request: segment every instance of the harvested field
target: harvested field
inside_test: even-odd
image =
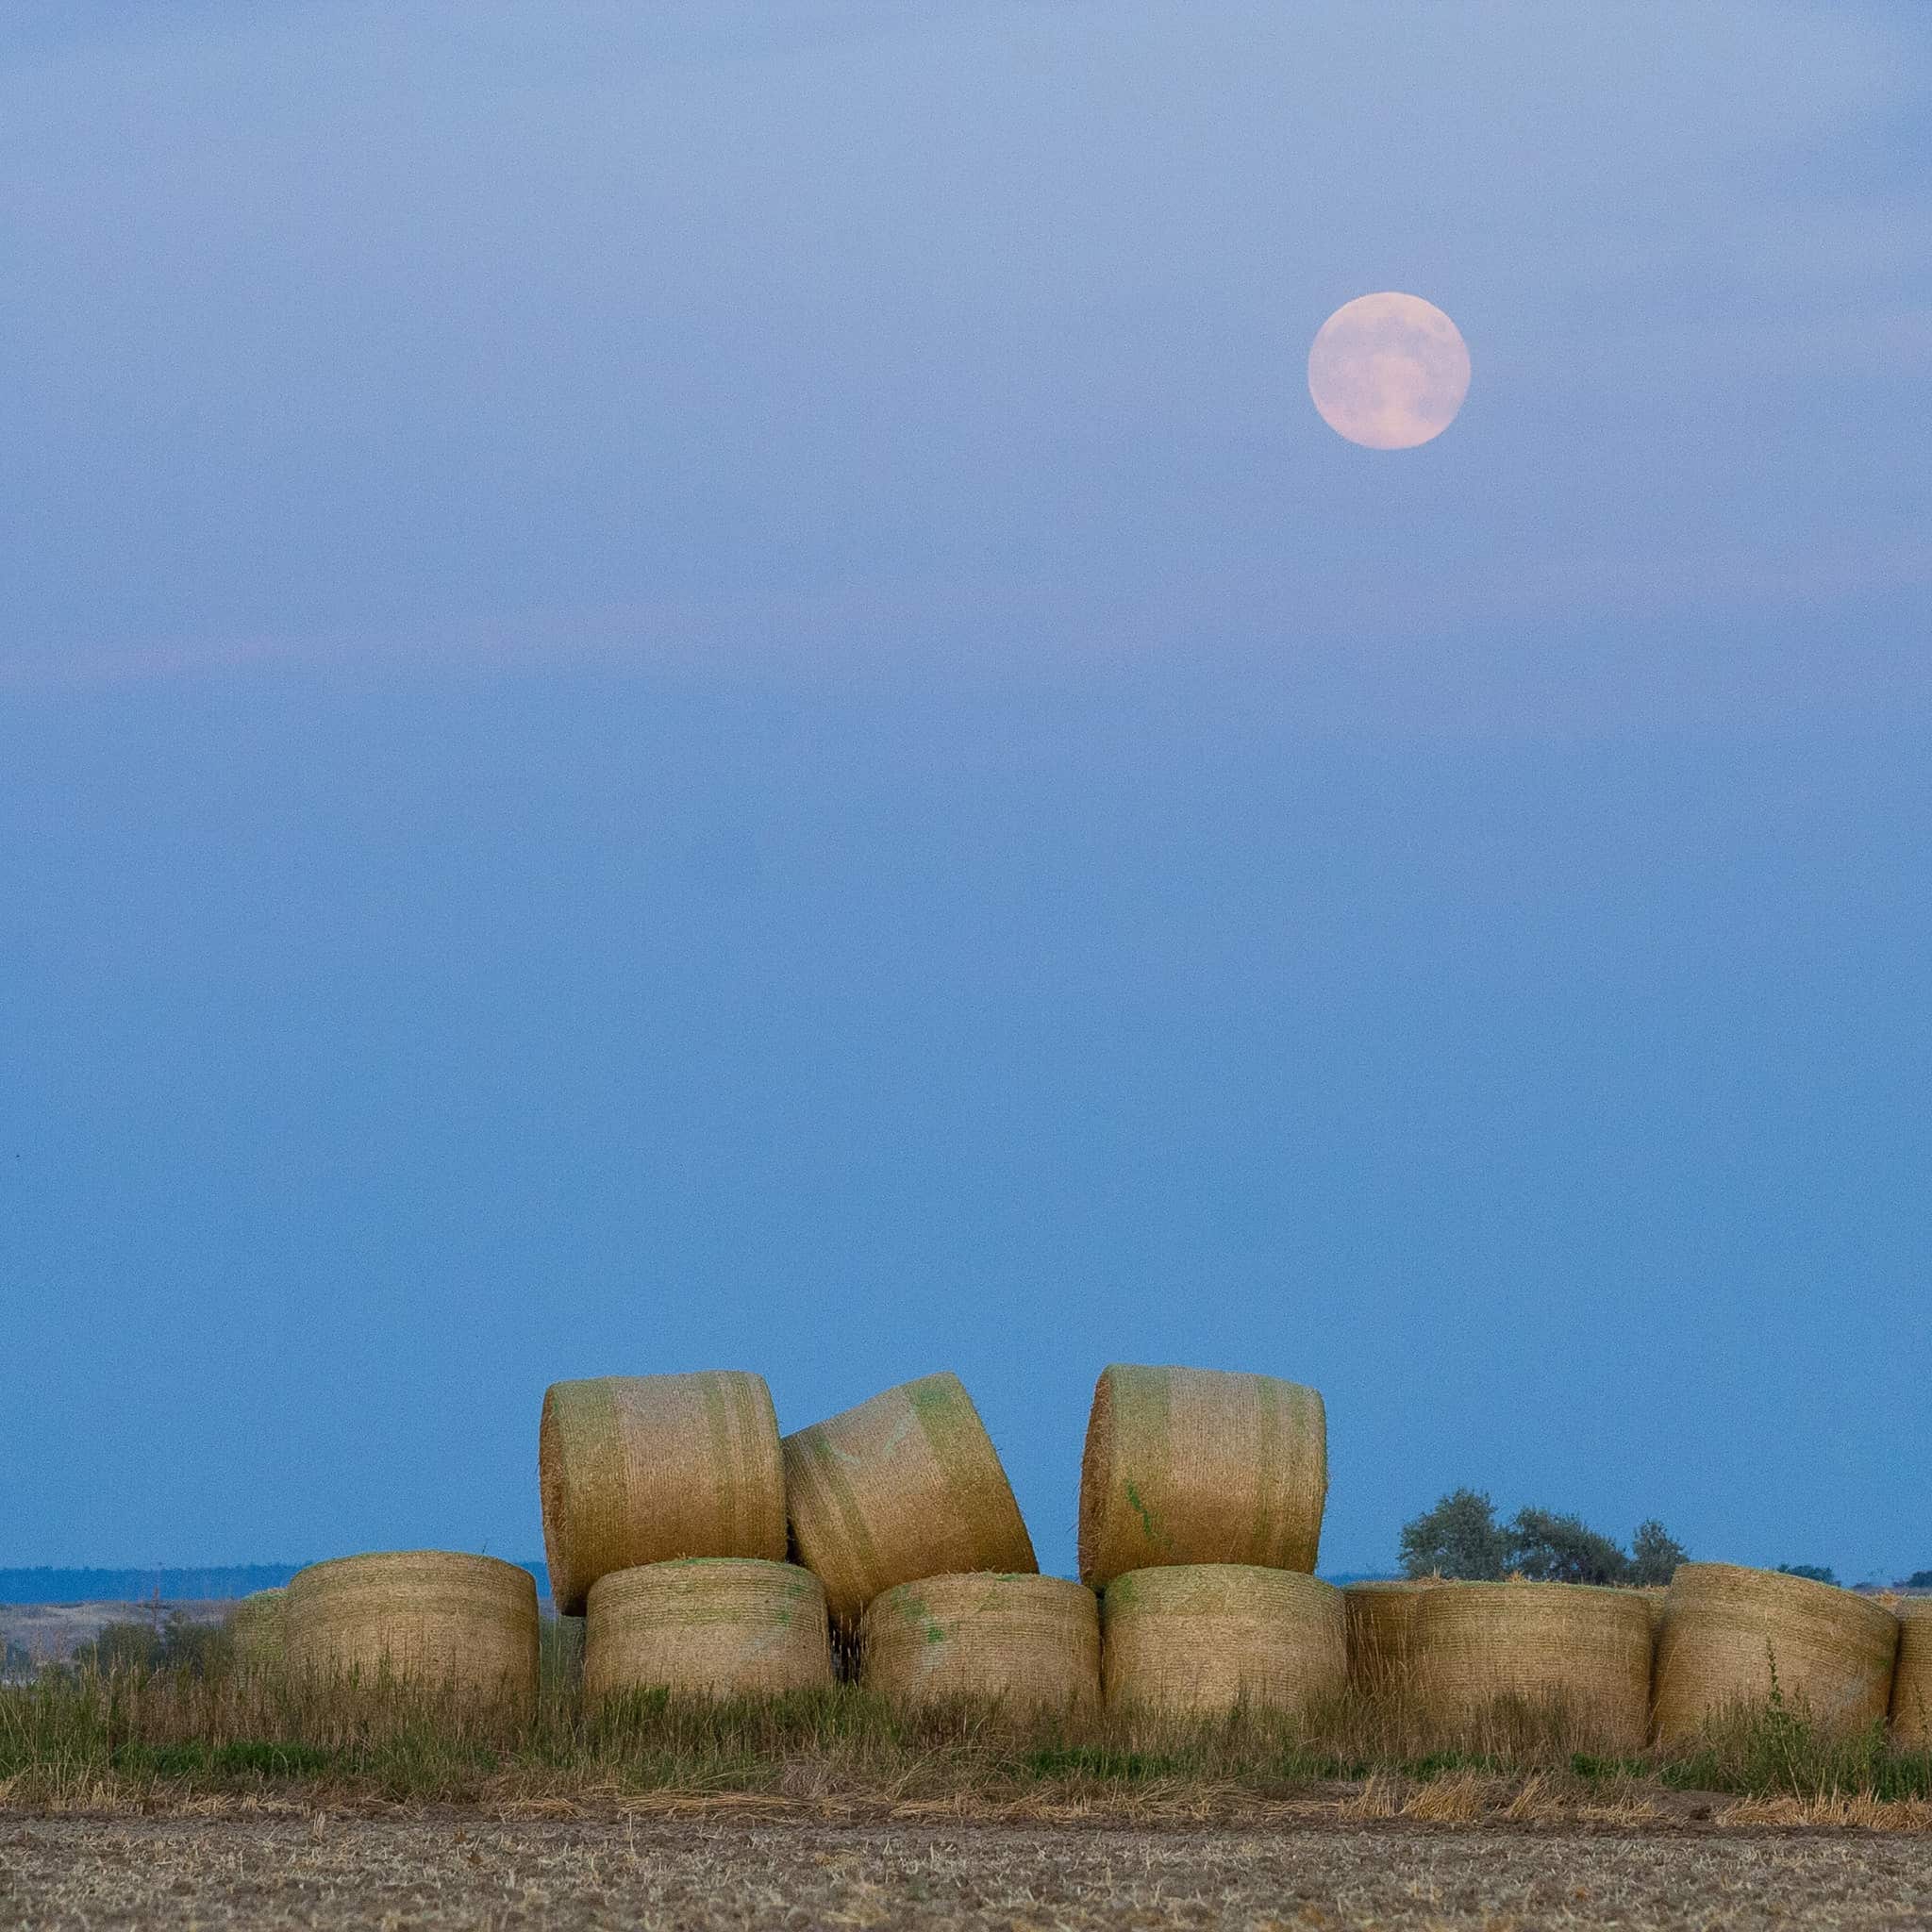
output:
[[[648,1818],[537,1821],[358,1819],[317,1814],[309,1820],[0,1821],[0,1921],[24,1932],[71,1932],[132,1924],[351,1928],[869,1926],[1029,1928],[1146,1927],[1383,1928],[1541,1927],[1721,1928],[1799,1923],[1825,1931],[1932,1925],[1932,1840],[1922,1837],[1739,1831],[1491,1831],[1355,1822],[1256,1829],[1138,1830],[959,1823],[872,1824]]]

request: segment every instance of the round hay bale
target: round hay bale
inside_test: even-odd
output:
[[[1667,1742],[1689,1739],[1726,1707],[1764,1707],[1774,1687],[1787,1705],[1828,1724],[1862,1725],[1884,1720],[1890,1706],[1900,1625],[1890,1609],[1847,1591],[1802,1577],[1725,1564],[1696,1563],[1680,1566],[1670,1587],[1657,1651],[1655,1709],[1658,1736]]]
[[[823,1580],[835,1626],[855,1625],[871,1600],[901,1583],[967,1573],[1036,1573],[1034,1549],[1002,1465],[973,1402],[957,1375],[940,1373],[889,1390],[847,1411],[785,1438],[783,1447],[793,1554]]]
[[[496,1558],[465,1554],[419,1551],[356,1556],[321,1563],[299,1572],[288,1588],[284,1618],[285,1659],[291,1670],[375,1679],[385,1674],[455,1689],[467,1696],[527,1701],[536,1695],[539,1665],[539,1611],[535,1581],[526,1570]]]
[[[1635,1593],[1643,1598],[1650,1616],[1654,1641],[1660,1632],[1668,1598],[1668,1586],[1638,1586]]]
[[[1896,1740],[1903,1744],[1920,1747],[1932,1746],[1932,1597],[1904,1598],[1895,1606],[1901,1631],[1891,1705],[1891,1722]]]
[[[276,1668],[284,1661],[284,1616],[287,1598],[287,1589],[274,1589],[253,1593],[240,1601],[226,1619],[237,1666],[247,1671]]]
[[[1422,1591],[1440,1586],[1441,1578],[1371,1580],[1347,1586],[1342,1591],[1350,1682],[1369,1695],[1381,1696],[1396,1690],[1406,1675],[1417,1599]]]
[[[1078,1538],[1080,1574],[1097,1590],[1130,1571],[1160,1565],[1247,1565],[1313,1573],[1326,1492],[1325,1414],[1318,1391],[1261,1374],[1114,1364],[1102,1373],[1095,1392],[1083,1454]]]
[[[559,1614],[582,1615],[592,1584],[614,1572],[683,1557],[731,1557],[781,1561],[787,1554],[784,1474],[774,1410],[763,1377],[747,1372],[726,1371],[561,1382],[546,1391],[540,1429],[540,1474],[545,1544],[553,1596]]]
[[[860,1682],[866,1688],[904,1703],[985,1702],[1023,1710],[1089,1711],[1099,1703],[1101,1645],[1098,1607],[1093,1592],[1075,1581],[1030,1574],[981,1573],[931,1576],[885,1591],[867,1606],[859,1624]]]
[[[1347,1680],[1347,1651],[1341,1591],[1304,1573],[1248,1565],[1211,1564],[1147,1567],[1115,1577],[1102,1596],[1102,1674],[1108,1705],[1187,1715],[1221,1714],[1240,1707],[1298,1713],[1341,1690]]]
[[[1463,1737],[1478,1727],[1501,1699],[1562,1707],[1578,1736],[1604,1750],[1636,1750],[1643,1745],[1648,1726],[1652,1659],[1651,1614],[1634,1591],[1556,1583],[1524,1582],[1490,1583],[1456,1582],[1424,1592],[1416,1603],[1407,1653],[1407,1694],[1423,1722],[1441,1733]]]
[[[585,1635],[584,1691],[592,1704],[620,1691],[661,1689],[678,1696],[734,1697],[774,1696],[832,1684],[833,1671],[824,1591],[812,1574],[795,1565],[760,1559],[695,1557],[610,1572],[591,1588]]]

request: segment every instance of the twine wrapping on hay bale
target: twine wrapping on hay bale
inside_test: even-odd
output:
[[[605,1377],[555,1384],[545,1394],[540,1431],[540,1474],[545,1542],[553,1596],[560,1614],[581,1615],[591,1585],[607,1574],[684,1557],[730,1557],[780,1560],[787,1555],[784,1473],[773,1400],[762,1377],[747,1372],[725,1371],[635,1377]]]
[[[1890,1700],[1900,1621],[1884,1607],[1838,1587],[1781,1574],[1712,1562],[1679,1566],[1670,1587],[1657,1651],[1655,1708],[1658,1735],[1665,1742],[1688,1739],[1728,1707],[1764,1707],[1774,1687],[1788,1705],[1827,1724],[1866,1724],[1885,1719]]]
[[[287,1598],[287,1589],[274,1589],[252,1593],[236,1605],[227,1621],[237,1666],[248,1670],[272,1669],[284,1662],[284,1619]]]
[[[1268,1375],[1116,1364],[1102,1373],[1095,1391],[1083,1455],[1078,1539],[1080,1574],[1098,1590],[1129,1571],[1158,1565],[1241,1564],[1313,1573],[1326,1492],[1325,1415],[1318,1391]]]
[[[1201,1716],[1248,1708],[1298,1712],[1342,1690],[1348,1677],[1343,1602],[1340,1590],[1303,1573],[1248,1565],[1213,1565],[1147,1567],[1115,1577],[1102,1596],[1103,1678],[1108,1705]]]
[[[956,1375],[939,1373],[889,1390],[849,1410],[785,1438],[783,1448],[793,1553],[823,1580],[835,1626],[851,1626],[873,1599],[896,1585],[933,1576],[979,1572],[1036,1573],[1034,1549],[1002,1465],[971,1398]]]
[[[419,1551],[357,1556],[321,1563],[300,1572],[289,1584],[284,1615],[285,1658],[291,1670],[377,1679],[386,1674],[455,1689],[468,1696],[528,1701],[536,1695],[539,1666],[539,1610],[535,1581],[527,1571],[495,1558],[465,1554]]]
[[[831,1684],[833,1674],[824,1596],[817,1579],[799,1566],[759,1559],[697,1557],[636,1567],[604,1575],[590,1591],[585,1640],[584,1690],[592,1704],[619,1691],[661,1689],[678,1696],[773,1696]]]
[[[1075,1581],[1029,1574],[974,1573],[928,1577],[886,1591],[867,1606],[859,1624],[862,1685],[896,1700],[916,1704],[966,1700],[999,1704],[1010,1709],[1091,1710],[1099,1703],[1101,1645],[1098,1607],[1093,1592]]]
[[[1578,1735],[1605,1750],[1636,1750],[1644,1743],[1648,1724],[1653,1650],[1650,1608],[1634,1591],[1557,1583],[1524,1582],[1491,1583],[1458,1582],[1423,1592],[1416,1604],[1407,1655],[1407,1694],[1426,1724],[1445,1734],[1468,1736],[1503,1699],[1562,1709]]]
[[[1932,1745],[1932,1597],[1903,1598],[1896,1607],[1901,1631],[1891,1706],[1891,1720],[1895,1738],[1902,1743],[1920,1747]]]
[[[1377,1696],[1395,1692],[1406,1676],[1417,1599],[1421,1592],[1439,1586],[1441,1578],[1368,1581],[1350,1585],[1342,1590],[1350,1681],[1365,1693]]]

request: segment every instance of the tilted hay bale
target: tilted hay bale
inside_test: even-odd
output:
[[[1574,1741],[1608,1751],[1641,1749],[1647,1733],[1652,1667],[1651,1616],[1646,1604],[1632,1591],[1557,1583],[1454,1583],[1423,1593],[1417,1601],[1407,1657],[1407,1698],[1424,1724],[1445,1737],[1470,1740],[1503,1701],[1563,1713]]]
[[[584,1660],[584,1694],[592,1704],[620,1691],[660,1689],[681,1696],[741,1697],[771,1696],[831,1684],[833,1674],[824,1595],[817,1579],[799,1566],[759,1559],[701,1558],[662,1562],[608,1574],[592,1586],[589,1595]]]
[[[607,1574],[680,1557],[723,1556],[781,1561],[787,1554],[784,1474],[774,1410],[764,1378],[747,1372],[725,1371],[560,1382],[546,1391],[540,1428],[540,1474],[545,1542],[553,1597],[561,1615],[582,1615],[591,1585]]]
[[[974,1573],[927,1577],[885,1591],[868,1605],[858,1625],[862,1685],[901,1702],[925,1704],[965,1701],[994,1703],[1012,1710],[1090,1711],[1099,1702],[1101,1641],[1095,1594],[1076,1581],[1030,1574]]]
[[[893,1388],[842,1413],[785,1438],[783,1448],[793,1554],[823,1580],[835,1626],[854,1626],[872,1599],[899,1584],[932,1576],[979,1572],[1035,1573],[1038,1567],[1032,1544],[1002,1465],[971,1398],[956,1374],[937,1374]]]
[[[451,1688],[471,1698],[527,1701],[536,1695],[539,1663],[539,1608],[535,1583],[529,1572],[495,1558],[466,1554],[420,1551],[356,1556],[317,1564],[298,1573],[288,1587],[284,1619],[285,1658],[291,1671],[357,1676],[369,1683],[387,1675]]]
[[[284,1660],[284,1619],[287,1598],[287,1589],[275,1589],[253,1593],[239,1602],[226,1619],[237,1665],[247,1671],[277,1668]]]
[[[1348,1678],[1342,1592],[1307,1574],[1257,1566],[1214,1564],[1148,1567],[1115,1577],[1102,1596],[1102,1674],[1108,1705],[1183,1714],[1216,1715],[1242,1707],[1297,1713],[1341,1691]]]
[[[1932,1598],[1916,1597],[1900,1600],[1896,1607],[1901,1631],[1891,1705],[1891,1724],[1897,1740],[1915,1747],[1932,1745]]]
[[[1093,1399],[1082,1464],[1078,1544],[1080,1575],[1098,1590],[1127,1572],[1158,1565],[1241,1564],[1311,1573],[1315,1567],[1326,1489],[1325,1417],[1322,1397],[1312,1389],[1260,1374],[1116,1364],[1102,1373]]]
[[[1367,1694],[1380,1696],[1396,1690],[1406,1675],[1419,1593],[1441,1585],[1442,1578],[1370,1580],[1346,1586],[1342,1591],[1350,1682]]]
[[[1835,1586],[1776,1573],[1724,1564],[1694,1563],[1678,1567],[1670,1588],[1657,1650],[1655,1710],[1657,1733],[1665,1742],[1689,1739],[1726,1707],[1763,1707],[1775,1689],[1788,1705],[1829,1724],[1861,1725],[1884,1720],[1890,1706],[1900,1621],[1884,1607]]]

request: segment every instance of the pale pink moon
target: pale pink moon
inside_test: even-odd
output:
[[[1308,358],[1308,388],[1316,408],[1335,432],[1362,447],[1383,450],[1408,449],[1431,441],[1449,425],[1462,407],[1471,380],[1469,350],[1452,319],[1421,297],[1393,291],[1362,295],[1335,311],[1317,333]]]

